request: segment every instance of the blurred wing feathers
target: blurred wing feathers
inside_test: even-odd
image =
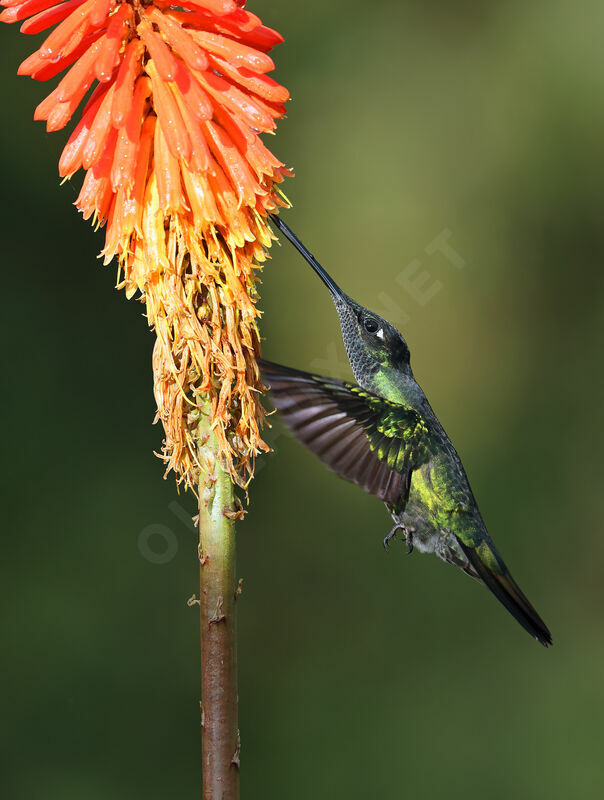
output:
[[[259,360],[263,378],[270,388],[270,396],[283,421],[296,437],[342,478],[357,484],[397,510],[406,502],[412,468],[418,464],[418,455],[427,454],[426,429],[415,411],[388,402],[362,389],[355,384],[318,376]]]

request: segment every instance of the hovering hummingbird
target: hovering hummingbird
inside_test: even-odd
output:
[[[400,530],[404,536],[409,550],[433,553],[485,585],[515,618],[539,642],[546,647],[552,643],[550,631],[511,576],[488,533],[457,452],[412,373],[408,346],[400,333],[384,319],[355,302],[343,292],[281,218],[271,214],[272,222],[303,256],[329,289],[339,316],[343,339],[356,383],[318,376],[261,360],[259,364],[274,404],[286,426],[333,471],[343,478],[357,484],[384,502],[395,524],[383,541],[385,549]]]

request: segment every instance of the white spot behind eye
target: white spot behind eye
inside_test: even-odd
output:
[[[383,340],[384,338],[384,332],[383,328],[380,328],[378,332],[375,335],[381,339]]]

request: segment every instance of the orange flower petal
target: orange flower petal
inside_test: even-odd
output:
[[[250,46],[256,48],[265,52],[271,49],[278,44],[282,43],[284,40],[280,33],[274,29],[264,25],[261,25],[244,35],[244,41]]]
[[[40,103],[35,110],[34,115],[34,120],[47,120],[47,131],[55,131],[60,129],[65,126],[79,105],[87,90],[87,87],[79,91],[66,101],[60,101],[59,96],[60,85]]]
[[[200,121],[211,119],[213,112],[213,104],[208,96],[191,73],[182,62],[180,62],[175,81],[189,109],[195,118]]]
[[[176,101],[183,120],[183,123],[188,132],[191,143],[191,152],[188,163],[194,172],[204,172],[209,169],[211,160],[209,148],[198,121],[194,117],[177,85],[172,85],[171,90]]]
[[[61,81],[57,87],[57,96],[60,102],[65,102],[71,99],[75,95],[79,94],[83,95],[91,85],[95,77],[94,68],[95,62],[102,45],[101,41],[97,41],[89,47],[86,51],[71,68]]]
[[[195,72],[194,76],[208,93],[214,98],[217,103],[222,104],[239,116],[252,128],[263,131],[271,131],[276,127],[273,119],[260,107],[260,100],[251,98],[225,79],[211,72]]]
[[[149,54],[155,65],[160,78],[164,81],[174,81],[177,70],[177,62],[170,49],[158,33],[155,32],[147,19],[143,19],[139,24],[137,29],[141,37],[149,52]]]
[[[34,111],[33,120],[38,121],[47,120],[52,110],[58,102],[56,89],[43,99],[38,105]]]
[[[99,224],[103,224],[107,218],[111,205],[113,194],[110,179],[106,171],[107,159],[103,159],[95,167],[87,171],[81,190],[75,203],[76,206],[82,213],[85,220],[93,216],[98,219]],[[111,151],[111,145],[115,143],[117,132],[114,128],[108,143],[108,151]]]
[[[282,162],[266,147],[258,136],[234,114],[218,105],[215,110],[215,118],[228,133],[259,179],[264,175],[273,176],[274,170],[283,166]]]
[[[18,68],[17,73],[19,75],[33,75],[38,70],[48,63],[44,58],[43,60],[38,50],[36,51],[22,61]]]
[[[103,40],[103,44],[95,65],[95,75],[100,82],[104,82],[110,80],[113,71],[120,58],[119,53],[125,37],[129,29],[129,22],[134,18],[134,12],[132,6],[124,2],[119,8],[116,13],[112,16]]]
[[[105,150],[110,134],[114,130],[111,125],[111,108],[115,86],[111,85],[103,99],[89,132],[82,154],[82,164],[84,169],[88,169],[99,162]]]
[[[189,25],[193,27],[225,34],[231,37],[235,37],[243,43],[260,50],[267,51],[283,41],[283,37],[276,31],[263,25],[258,17],[243,9],[238,9],[227,16],[218,17],[202,12],[179,12],[169,8],[166,13],[178,20],[184,25]],[[159,4],[169,6],[170,0]]]
[[[203,9],[206,9],[214,14],[221,15],[229,14],[237,10],[238,6],[234,0],[187,0],[190,4]]]
[[[160,12],[156,7],[151,6],[146,9],[145,14],[149,20],[157,25],[165,40],[192,69],[205,70],[209,67],[208,58],[204,51],[198,46],[186,30],[181,26],[179,22]]]
[[[256,193],[261,194],[262,190],[255,179],[246,162],[228,134],[222,127],[212,121],[203,122],[204,131],[213,155],[224,169],[237,193],[239,200],[247,205],[254,205]]]
[[[97,27],[104,23],[110,11],[115,4],[116,0],[94,0],[94,4],[90,13],[90,21],[92,26]]]
[[[83,112],[82,119],[72,133],[63,151],[59,161],[59,173],[61,177],[72,176],[82,165],[82,154],[89,132],[108,87],[99,85],[94,91]]]
[[[155,115],[149,114],[143,124],[141,131],[136,163],[133,188],[131,194],[131,209],[134,216],[133,224],[139,235],[142,235],[142,220],[144,193],[147,181],[150,157],[154,140],[154,136],[157,119]]]
[[[165,215],[169,211],[181,210],[183,203],[179,162],[170,151],[162,127],[160,118],[160,124],[156,125],[154,145],[155,171],[160,207]]]
[[[62,3],[39,13],[27,20],[21,25],[20,29],[22,33],[33,35],[43,31],[60,21],[64,19],[70,14],[72,10],[82,5],[85,0],[71,0],[68,2]]]
[[[283,103],[271,103],[256,95],[253,99],[256,106],[272,119],[278,119],[284,116],[287,110]]]
[[[58,0],[26,0],[20,4],[5,9],[0,15],[0,21],[8,24],[23,20],[56,4]]]
[[[40,59],[42,65],[35,70],[31,76],[34,79],[40,81],[46,81],[60,73],[79,59],[93,43],[99,39],[102,34],[98,30],[96,32],[84,38],[75,50],[64,58],[49,62],[49,59]]]
[[[135,81],[141,71],[141,62],[145,47],[139,39],[134,39],[127,45],[125,53],[116,78],[114,98],[112,112],[112,122],[114,127],[118,128],[125,124],[127,117],[134,88]]]
[[[112,199],[114,195],[110,179],[110,172],[118,133],[116,129],[111,129],[105,145],[105,150],[98,162],[87,172],[87,176],[91,174],[98,183],[97,196],[94,201],[94,211],[100,224],[104,224],[108,217],[111,205]]]
[[[74,48],[84,36],[89,25],[87,17],[93,5],[94,0],[86,0],[86,2],[74,11],[54,29],[44,42],[40,48],[40,52],[43,58],[53,58],[68,54],[64,51],[69,47]],[[73,44],[73,39],[81,33],[79,41]]]
[[[114,192],[123,187],[129,189],[134,180],[137,146],[138,148],[146,102],[151,92],[151,82],[146,76],[138,79],[135,89],[129,115],[125,125],[120,128],[112,167],[111,178]]]
[[[256,74],[243,67],[237,68],[225,60],[214,55],[210,55],[210,61],[213,67],[219,72],[241,86],[262,98],[270,102],[282,103],[287,101],[290,96],[288,90],[268,76]]]
[[[154,104],[160,125],[163,130],[169,149],[176,158],[188,158],[191,151],[191,143],[175,99],[168,87],[161,79],[153,59],[149,59],[145,66],[147,73],[151,78],[153,87]]]
[[[181,172],[188,200],[193,214],[194,227],[196,231],[206,231],[209,226],[215,223],[224,223],[218,210],[214,194],[210,186],[208,177],[200,173],[192,173],[186,169]]]
[[[83,96],[75,96],[65,102],[57,102],[48,115],[46,128],[47,132],[53,132],[62,129],[69,121],[77,109]]]
[[[253,48],[221,35],[203,31],[191,30],[191,35],[205,50],[224,58],[238,66],[244,66],[257,73],[264,73],[275,69],[275,65],[271,58]]]

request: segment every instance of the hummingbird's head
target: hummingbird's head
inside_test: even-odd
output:
[[[279,217],[271,214],[271,219],[275,225],[296,248],[319,276],[329,290],[339,315],[343,339],[354,375],[359,384],[369,390],[383,395],[386,385],[391,383],[392,376],[411,376],[409,348],[397,329],[383,318],[360,305],[345,294],[297,237]]]
[[[391,371],[400,374],[411,374],[409,347],[398,330],[384,318],[360,305],[343,293],[339,297],[331,293],[339,316],[342,334],[348,357],[356,380],[366,388],[380,393],[380,376],[385,376]]]

